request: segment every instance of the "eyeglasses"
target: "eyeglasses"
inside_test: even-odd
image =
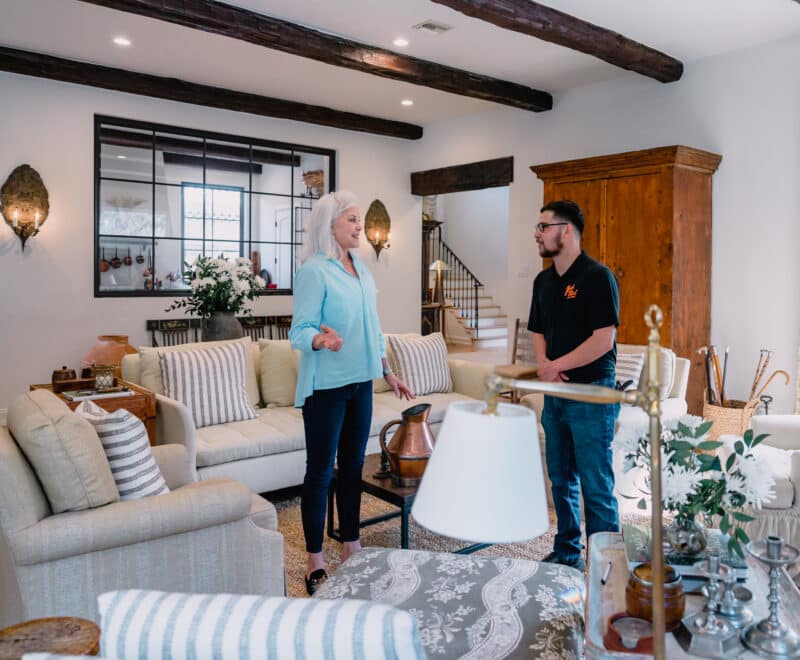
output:
[[[539,232],[542,233],[548,228],[552,226],[567,225],[567,222],[562,222],[544,223],[540,222],[535,225],[535,229]]]

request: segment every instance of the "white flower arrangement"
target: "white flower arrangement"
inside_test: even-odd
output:
[[[238,313],[246,309],[248,301],[256,299],[259,290],[265,288],[265,281],[253,273],[251,260],[240,257],[230,261],[223,258],[214,259],[199,255],[191,269],[185,272],[184,276],[190,283],[192,292],[188,297],[175,301],[166,311],[180,308],[203,317],[208,317],[217,312],[227,312]]]
[[[767,436],[754,437],[750,430],[732,442],[732,448],[723,465],[717,450],[723,446],[722,442],[708,439],[713,422],[695,416],[687,415],[679,419],[666,422],[663,426],[661,435],[662,467],[662,502],[664,510],[675,512],[678,522],[692,520],[700,513],[705,517],[719,516],[720,531],[729,536],[728,549],[743,557],[741,545],[750,541],[741,525],[754,519],[743,511],[747,507],[758,508],[773,495],[774,481],[769,466],[758,461],[752,450]],[[639,467],[646,477],[640,495],[623,495],[624,497],[639,498],[638,508],[646,509],[646,499],[650,492],[650,447],[648,427],[638,426],[619,431],[613,442],[613,452],[622,452],[624,473]]]

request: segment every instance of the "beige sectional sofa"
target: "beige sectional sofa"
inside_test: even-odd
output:
[[[156,392],[158,409],[156,431],[158,443],[182,443],[195,459],[198,478],[204,480],[216,477],[228,477],[246,483],[256,494],[302,484],[306,458],[302,413],[293,406],[299,354],[291,349],[288,340],[260,340],[256,343],[244,338],[249,347],[247,382],[248,396],[258,415],[256,419],[195,429],[190,413],[184,405],[165,396],[158,358],[158,351],[197,349],[205,344],[188,344],[165,348],[141,348],[140,353],[126,356],[122,363],[123,377]],[[425,402],[432,404],[429,421],[433,430],[437,432],[449,402],[472,398],[483,398],[485,377],[492,372],[493,366],[449,358],[449,365],[454,391],[417,397],[414,403]],[[381,379],[375,381],[372,425],[366,453],[379,453],[378,433],[387,422],[400,418],[400,413],[413,403],[396,398]]]

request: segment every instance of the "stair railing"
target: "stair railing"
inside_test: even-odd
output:
[[[450,299],[455,307],[462,310],[471,312],[471,317],[466,324],[473,329],[475,338],[479,338],[479,289],[484,286],[475,275],[442,239],[441,226],[425,233],[423,240],[422,262],[423,276],[423,300],[428,299],[428,270],[431,263],[438,259],[446,263],[449,269],[443,273],[443,287],[445,297]]]

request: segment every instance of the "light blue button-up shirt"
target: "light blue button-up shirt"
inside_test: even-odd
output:
[[[319,253],[306,261],[296,272],[294,282],[294,311],[289,337],[293,348],[302,351],[302,356],[296,390],[295,407],[303,407],[306,398],[318,389],[329,389],[382,377],[382,358],[386,356],[385,341],[377,314],[375,282],[370,272],[356,256],[351,253],[358,279],[349,273],[340,261]],[[343,340],[342,348],[337,352],[326,350],[312,350],[312,338],[319,333],[322,324],[336,331]]]

